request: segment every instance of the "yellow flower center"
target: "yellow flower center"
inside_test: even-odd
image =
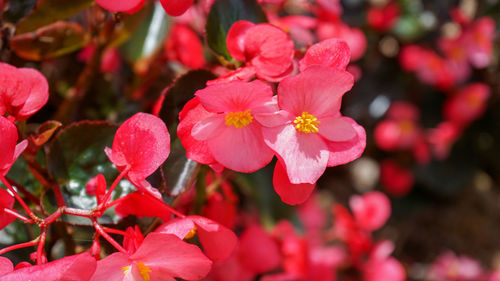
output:
[[[315,116],[312,115],[307,112],[303,112],[301,116],[297,116],[295,120],[294,119],[295,128],[299,131],[307,134],[310,133],[316,133],[319,131],[318,126],[320,123]]]
[[[184,238],[184,240],[190,239],[194,237],[196,233],[197,228],[196,227],[196,226],[188,232]]]
[[[228,126],[233,126],[237,128],[242,128],[248,125],[253,121],[253,117],[250,113],[250,109],[245,111],[237,112],[231,112],[226,114],[225,117],[225,124]]]
[[[149,273],[153,272],[152,271],[152,270],[141,262],[140,261],[137,265],[139,272],[144,281],[150,281],[150,277]],[[124,275],[128,274],[131,268],[131,266],[130,265],[122,268]]]

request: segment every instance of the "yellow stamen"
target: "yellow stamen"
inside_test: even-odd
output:
[[[318,126],[320,123],[315,116],[312,115],[307,112],[303,112],[301,116],[297,116],[295,120],[294,119],[295,128],[299,131],[307,134],[310,133],[316,133],[319,131]]]
[[[124,275],[128,274],[128,273],[130,270],[131,266],[130,265],[128,266],[122,267],[122,270]]]
[[[141,262],[140,261],[137,265],[139,270],[140,275],[143,277],[144,281],[150,281],[150,278],[149,273],[153,272],[152,271],[152,270]]]
[[[196,227],[196,226],[188,232],[184,238],[184,240],[190,239],[193,238],[196,233],[197,228]]]
[[[245,111],[237,112],[231,112],[226,114],[225,117],[225,124],[228,126],[233,126],[237,128],[242,128],[248,125],[253,121],[253,117],[250,113],[250,109]]]

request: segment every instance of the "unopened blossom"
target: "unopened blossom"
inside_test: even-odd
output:
[[[412,171],[401,166],[395,161],[391,159],[387,159],[382,161],[380,165],[380,178],[381,184],[384,190],[389,194],[393,196],[400,197],[408,194],[413,186],[415,180]]]
[[[349,205],[352,211],[355,220],[358,226],[363,229],[369,231],[373,231],[378,229],[384,225],[390,216],[391,210],[390,202],[386,195],[377,191],[372,191],[361,195],[355,195],[350,198]]]
[[[19,120],[25,120],[42,108],[47,103],[49,95],[48,88],[48,84],[46,78],[37,70],[29,68],[17,68],[8,64],[0,62],[0,115],[4,115],[8,113],[10,119]]]
[[[188,26],[180,23],[175,23],[170,30],[170,33],[165,42],[165,57],[170,60],[178,61],[189,68],[195,69],[203,67],[205,64],[205,60],[203,52],[203,46],[201,41],[197,34]]]
[[[108,157],[121,173],[126,170],[126,178],[141,191],[148,192],[156,197],[160,197],[159,192],[148,183],[145,179],[155,171],[166,159],[170,151],[170,137],[166,126],[162,120],[153,115],[145,113],[138,113],[125,121],[118,129],[115,135],[112,148],[106,148],[105,152]]]
[[[456,93],[447,99],[444,106],[444,114],[446,119],[455,123],[459,126],[464,126],[469,124],[480,117],[485,112],[488,99],[490,96],[490,89],[486,84],[480,83],[475,83],[465,86]]]
[[[394,27],[398,19],[399,15],[399,8],[396,2],[392,2],[382,7],[372,7],[368,10],[367,15],[367,21],[370,26],[378,31],[383,32],[387,31]]]
[[[90,280],[94,281],[109,280],[145,281],[160,280],[165,280],[172,281],[176,278],[181,278],[185,280],[198,280],[204,277],[210,270],[212,263],[207,257],[203,255],[199,248],[183,241],[176,236],[171,234],[151,233],[144,238],[144,240],[135,252],[127,254],[119,252],[112,254],[98,262],[96,271]]]

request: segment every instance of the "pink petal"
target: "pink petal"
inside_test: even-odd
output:
[[[141,261],[154,272],[157,271],[162,273],[166,276],[170,276],[190,280],[197,280],[207,275],[211,268],[212,262],[205,256],[204,256],[199,248],[183,241],[173,234],[150,233],[145,239],[141,247],[129,258],[135,261]]]
[[[34,280],[63,280],[86,281],[90,280],[96,269],[96,260],[87,252],[81,254],[70,256],[51,262],[41,265],[20,268],[6,275],[1,276],[0,280],[5,281]]]
[[[226,113],[243,111],[257,107],[265,103],[272,98],[273,94],[271,87],[260,80],[255,80],[252,82],[245,82],[237,81],[221,84],[214,84],[209,86],[204,89],[197,91],[195,95],[199,98],[201,103],[208,111],[217,113],[224,112]]]
[[[3,276],[7,274],[8,273],[12,272],[14,269],[12,262],[7,258],[3,257],[0,257],[0,276]]]
[[[366,133],[363,127],[357,124],[355,121],[348,117],[342,117],[343,120],[350,123],[352,127],[356,132],[356,136],[348,141],[342,142],[326,142],[329,152],[328,166],[330,167],[348,163],[360,157],[364,150],[366,146]]]
[[[304,183],[314,184],[323,173],[326,168],[329,153],[326,144],[320,136],[314,133],[307,134],[298,132],[293,125],[287,125],[271,128],[262,128],[266,144],[272,149],[283,162],[287,170],[287,173],[291,183],[297,184]]]
[[[215,260],[220,260],[227,259],[231,255],[237,244],[238,240],[235,234],[230,230],[222,225],[204,217],[198,216],[190,216],[189,218],[193,220],[198,227],[197,232],[205,253],[210,259]]]
[[[341,117],[340,118],[328,117],[330,118],[325,118],[318,120],[322,123],[319,124],[319,134],[329,140],[332,141],[342,142],[350,140],[357,136],[357,133],[352,126],[350,122],[347,121]]]
[[[207,140],[216,136],[222,133],[226,126],[225,124],[225,120],[223,115],[219,114],[219,115],[209,117],[200,121],[194,125],[192,129],[191,134],[195,140],[202,141]]]
[[[262,133],[260,129],[260,125],[255,121],[242,128],[226,127],[224,131],[218,136],[212,139],[208,140],[208,145],[215,159],[224,166],[235,171],[249,173],[262,168],[270,162],[273,156],[272,150],[267,147],[263,139]]]
[[[295,205],[303,203],[307,200],[314,189],[315,184],[310,184],[306,183],[300,184],[292,184],[289,179],[285,169],[281,161],[277,161],[273,177],[273,185],[275,190],[278,194],[283,202],[290,205]]]
[[[308,67],[314,65],[321,65],[341,70],[345,70],[345,69],[349,62],[350,58],[350,51],[348,46],[346,42],[340,39],[332,38],[320,42],[310,47],[306,52],[305,56],[300,62],[300,71],[304,71]]]
[[[114,164],[120,169],[123,164],[123,159],[130,169],[127,176],[133,181],[137,181],[142,178],[143,179],[152,174],[166,159],[170,151],[170,137],[167,129],[163,121],[157,117],[153,115],[145,113],[138,113],[125,121],[118,129],[113,140],[112,154],[111,161],[116,160],[120,161]]]
[[[380,192],[376,191],[372,191],[364,194],[361,196],[354,196],[350,198],[349,205],[353,213],[355,219],[360,228],[370,231],[373,231],[378,229],[383,226],[390,216],[391,210],[390,202],[386,195]]]
[[[136,12],[141,9],[145,2],[145,0],[122,0],[118,1],[112,0],[96,0],[96,3],[106,10],[113,12],[125,12],[131,14]]]
[[[249,28],[255,25],[255,24],[249,21],[241,20],[234,23],[229,30],[227,35],[226,42],[227,48],[230,55],[237,60],[241,61],[245,61],[245,54],[244,43],[245,35]]]
[[[266,127],[274,127],[291,123],[295,116],[292,116],[288,111],[282,110],[281,110],[271,113],[254,114],[255,119],[262,125]]]
[[[345,71],[329,68],[322,66],[311,66],[303,72],[295,76],[289,77],[283,80],[278,87],[278,103],[281,109],[289,111],[296,116],[300,116],[303,112],[307,112],[319,119],[323,117],[335,116],[339,112],[341,104],[341,99],[344,93],[350,90],[354,82],[351,74]]]
[[[49,96],[49,88],[48,83],[45,77],[38,71],[34,69],[24,68],[20,68],[18,71],[23,80],[22,80],[26,85],[29,90],[29,94],[27,98],[24,102],[22,106],[19,110],[16,115],[18,120],[22,120],[27,118],[35,113],[43,107],[47,103]]]
[[[139,192],[134,192],[118,199],[115,207],[115,211],[118,216],[122,217],[126,217],[130,215],[152,217],[159,217],[166,221],[170,218],[170,212],[168,207],[162,201]]]
[[[101,260],[97,262],[97,268],[95,272],[90,281],[97,281],[106,280],[113,281],[124,280],[125,275],[122,269],[123,268],[131,265],[133,261],[129,259],[129,257],[122,253],[118,252],[113,254],[112,254]]]
[[[238,253],[240,261],[243,267],[250,271],[258,274],[267,272],[279,266],[281,259],[281,257],[277,242],[259,225],[254,225],[247,228],[241,236],[240,239],[240,244]]]
[[[160,2],[167,13],[168,14],[172,16],[179,16],[181,15],[193,4],[194,0],[160,0]]]
[[[155,230],[155,233],[171,234],[176,236],[180,239],[184,239],[189,233],[191,230],[195,229],[195,225],[192,219],[188,218],[175,218],[177,219],[172,219],[160,226]]]
[[[14,204],[14,198],[10,193],[5,190],[0,188],[0,230],[14,221],[16,218],[4,212],[4,208],[12,208]]]
[[[2,153],[0,153],[0,171],[2,175],[8,174],[7,173],[13,163],[14,156],[16,149],[16,144],[18,137],[17,129],[15,125],[4,117],[0,115],[0,136],[1,134],[0,142],[0,146],[2,149]]]
[[[215,164],[216,162],[211,153],[206,142],[207,141],[198,141],[192,137],[192,128],[201,120],[216,115],[205,110],[203,106],[199,103],[199,99],[195,97],[187,103],[179,114],[180,123],[177,128],[177,134],[183,146],[186,150],[187,157],[192,160],[204,164]]]

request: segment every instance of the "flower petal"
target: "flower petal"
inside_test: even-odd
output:
[[[314,184],[323,173],[326,168],[329,153],[326,145],[321,136],[314,133],[308,134],[298,132],[292,124],[271,128],[262,128],[266,144],[274,150],[278,157],[282,160],[287,172],[290,182],[295,184],[306,183]]]
[[[328,166],[330,167],[339,165],[347,163],[352,161],[360,157],[364,150],[366,146],[366,133],[363,127],[357,124],[355,121],[348,117],[342,117],[343,120],[351,124],[357,135],[353,138],[348,141],[340,142],[326,142],[329,152]]]
[[[283,202],[290,205],[295,205],[303,203],[307,200],[314,189],[315,184],[304,183],[302,184],[292,184],[289,179],[286,170],[281,161],[277,161],[274,171],[273,180],[273,185],[275,190],[278,194]]]
[[[357,133],[349,122],[344,120],[343,118],[339,118],[329,117],[330,118],[325,118],[318,120],[321,122],[319,126],[319,134],[327,139],[331,141],[348,141],[352,139],[357,136]]]
[[[112,281],[119,280],[123,280],[125,276],[122,269],[127,266],[131,266],[132,262],[125,254],[117,252],[112,254],[105,258],[97,262],[97,268],[95,272],[90,281],[96,281],[107,280]]]
[[[314,115],[318,119],[337,115],[340,109],[341,103],[341,99],[344,93],[350,90],[354,82],[352,75],[345,71],[330,68],[322,66],[311,66],[298,75],[286,78],[278,85],[278,102],[280,109],[287,110],[296,116],[300,116],[304,112]]]
[[[255,25],[255,24],[249,21],[245,20],[239,20],[233,24],[229,30],[227,35],[226,42],[227,48],[230,55],[237,60],[241,61],[245,61],[245,54],[244,43],[245,35],[249,28]]]
[[[96,3],[106,10],[113,12],[125,12],[131,14],[136,12],[141,9],[145,2],[145,0],[123,0],[119,1],[111,0],[96,0]]]
[[[232,253],[238,243],[238,239],[232,231],[220,224],[207,218],[199,216],[190,216],[189,218],[193,220],[198,227],[197,232],[205,253],[210,259],[215,260],[220,260],[227,259]]]
[[[310,66],[315,65],[321,65],[337,69],[344,70],[348,64],[350,59],[350,51],[348,46],[346,42],[342,40],[335,38],[331,38],[333,39],[328,39],[315,44],[309,48],[303,58],[300,62],[300,70],[303,71]]]
[[[167,13],[168,14],[172,16],[179,16],[181,15],[193,4],[194,0],[160,0],[160,2]]]
[[[215,159],[224,166],[235,171],[248,173],[253,172],[267,165],[271,160],[273,156],[273,152],[264,142],[260,126],[257,122],[253,122],[244,128],[226,127],[225,129],[220,135],[207,141],[210,149]]]

